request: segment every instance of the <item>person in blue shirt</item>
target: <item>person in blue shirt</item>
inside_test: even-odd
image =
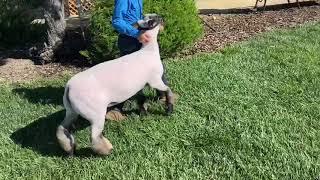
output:
[[[137,51],[142,48],[142,43],[146,43],[150,41],[150,37],[145,33],[141,31],[134,26],[138,21],[143,19],[143,0],[115,0],[113,16],[112,17],[112,25],[119,34],[118,39],[118,47],[120,51],[120,55],[122,56],[133,53],[133,52]],[[119,104],[112,110],[107,113],[107,118],[117,120],[121,120],[125,118],[122,114],[122,108],[124,103]],[[165,99],[165,95],[163,92],[157,91],[158,96],[163,100]],[[143,103],[145,97],[141,98],[141,94],[138,99],[138,103]],[[168,82],[164,74],[162,78],[166,85],[168,85]]]
[[[150,39],[146,33],[140,33],[142,32],[133,26],[138,21],[143,19],[143,0],[115,0],[114,11],[112,19],[112,25],[119,34],[118,43],[118,47],[120,51],[121,56],[132,53],[140,49],[142,45],[141,43],[147,43]]]

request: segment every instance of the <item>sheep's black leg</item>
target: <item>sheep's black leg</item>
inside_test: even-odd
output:
[[[165,85],[161,77],[155,77],[154,79],[147,83],[151,86],[151,87],[163,92],[165,92],[166,96],[166,101],[167,109],[166,111],[167,115],[171,115],[173,111],[173,107],[174,99],[173,94],[169,86]]]
[[[120,103],[114,106],[114,109],[117,110],[118,110],[122,113],[123,113],[123,109],[124,103],[125,102]]]
[[[142,90],[138,92],[136,98],[137,96],[137,102],[139,107],[139,111],[140,115],[146,115],[147,113],[147,108],[145,107],[145,103],[147,98],[146,97],[143,93]]]
[[[173,109],[174,99],[173,94],[170,88],[169,87],[169,82],[166,76],[166,72],[165,67],[163,64],[164,72],[162,76],[162,80],[164,84],[168,87],[167,91],[165,93],[167,108],[167,115],[171,115],[173,111]]]
[[[155,99],[155,100],[159,100],[165,98],[166,96],[165,92],[163,91],[156,90],[157,96]]]
[[[158,91],[164,94],[166,98],[166,107],[167,105],[166,113],[167,115],[171,115],[173,113],[173,109],[174,99],[173,94],[170,88],[168,86],[168,90],[166,91]]]
[[[173,111],[173,102],[174,104],[173,94],[170,88],[168,88],[168,90],[166,92],[166,97],[167,111],[166,110],[167,115],[171,115]]]
[[[169,86],[169,82],[167,78],[166,72],[166,68],[164,64],[162,62],[163,70],[164,70],[163,74],[161,78],[163,83],[167,86]],[[157,96],[160,100],[161,99],[166,97],[166,92],[158,90],[157,91]]]

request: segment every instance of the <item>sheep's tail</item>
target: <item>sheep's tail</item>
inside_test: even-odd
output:
[[[71,110],[72,109],[73,110],[69,96],[69,87],[70,86],[66,85],[64,94],[63,98],[63,102],[64,106],[66,109],[70,109]]]

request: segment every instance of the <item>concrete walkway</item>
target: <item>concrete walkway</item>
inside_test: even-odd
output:
[[[196,3],[199,10],[212,9],[222,10],[225,9],[238,9],[249,8],[253,8],[256,2],[256,0],[196,0]],[[267,0],[267,6],[270,5],[277,5],[282,4],[286,4],[289,2],[286,0]],[[258,7],[261,6],[263,6],[263,2],[259,2]],[[311,0],[299,0],[299,2],[304,2],[309,1]],[[295,0],[290,0],[291,3],[295,3],[297,1]]]

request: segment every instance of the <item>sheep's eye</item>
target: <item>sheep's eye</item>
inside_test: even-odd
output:
[[[149,22],[148,20],[148,25],[149,27],[153,27],[155,22],[154,20],[150,20]]]

